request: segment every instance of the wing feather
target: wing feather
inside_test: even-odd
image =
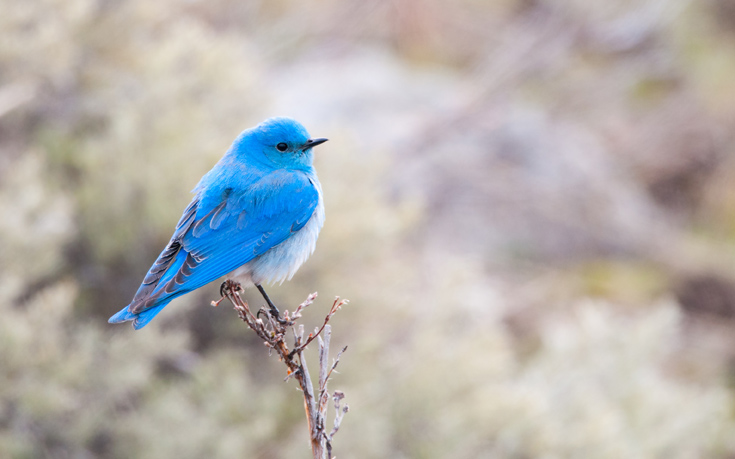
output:
[[[130,310],[134,315],[200,287],[230,272],[282,242],[304,226],[311,217],[319,201],[319,191],[308,176],[300,172],[281,170],[265,176],[252,186],[238,193],[230,188],[219,194],[221,201],[208,212],[201,208],[202,196],[194,199],[183,214],[172,239],[152,267],[130,306]],[[202,216],[196,219],[197,212]]]

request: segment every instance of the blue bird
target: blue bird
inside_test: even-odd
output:
[[[243,287],[256,286],[274,311],[275,307],[260,284],[289,281],[297,270],[314,251],[317,238],[325,218],[321,187],[313,166],[312,148],[327,141],[323,138],[312,139],[301,124],[290,118],[276,117],[267,120],[255,127],[242,132],[222,158],[200,181],[193,191],[195,197],[184,211],[169,242],[148,272],[130,304],[109,319],[110,323],[133,321],[133,327],[138,330],[149,323],[171,300],[201,287],[225,275],[239,281]]]

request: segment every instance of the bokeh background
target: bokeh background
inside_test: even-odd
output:
[[[301,401],[294,382],[283,384],[284,368],[227,307],[212,308],[219,282],[172,302],[145,330],[106,324],[107,317],[128,303],[146,271],[167,241],[198,180],[217,160],[240,131],[274,115],[292,116],[331,141],[316,151],[316,165],[325,193],[327,220],[315,253],[292,281],[269,291],[280,306],[292,309],[314,290],[321,293],[306,322],[317,325],[337,295],[352,300],[334,319],[333,346],[350,345],[330,386],[344,391],[351,409],[334,443],[339,458],[735,458],[735,3],[731,0],[498,0],[323,0],[314,2],[213,0],[1,0],[0,11],[0,456],[12,458],[259,458],[310,457]],[[263,301],[247,292],[254,306]]]

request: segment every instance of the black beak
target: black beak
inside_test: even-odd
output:
[[[301,148],[302,152],[304,152],[309,149],[313,147],[321,144],[329,140],[325,138],[318,138],[316,139],[309,139]]]

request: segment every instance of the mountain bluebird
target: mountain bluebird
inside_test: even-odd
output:
[[[293,119],[279,117],[269,119],[257,126],[242,132],[222,158],[200,181],[193,191],[194,197],[183,213],[169,242],[148,272],[130,304],[109,319],[110,324],[133,320],[134,329],[142,328],[173,299],[196,289],[227,274],[240,282],[243,287],[256,286],[274,310],[260,283],[289,280],[314,250],[317,238],[325,218],[321,187],[313,166],[312,148],[327,141],[322,138],[312,139],[304,127]]]

